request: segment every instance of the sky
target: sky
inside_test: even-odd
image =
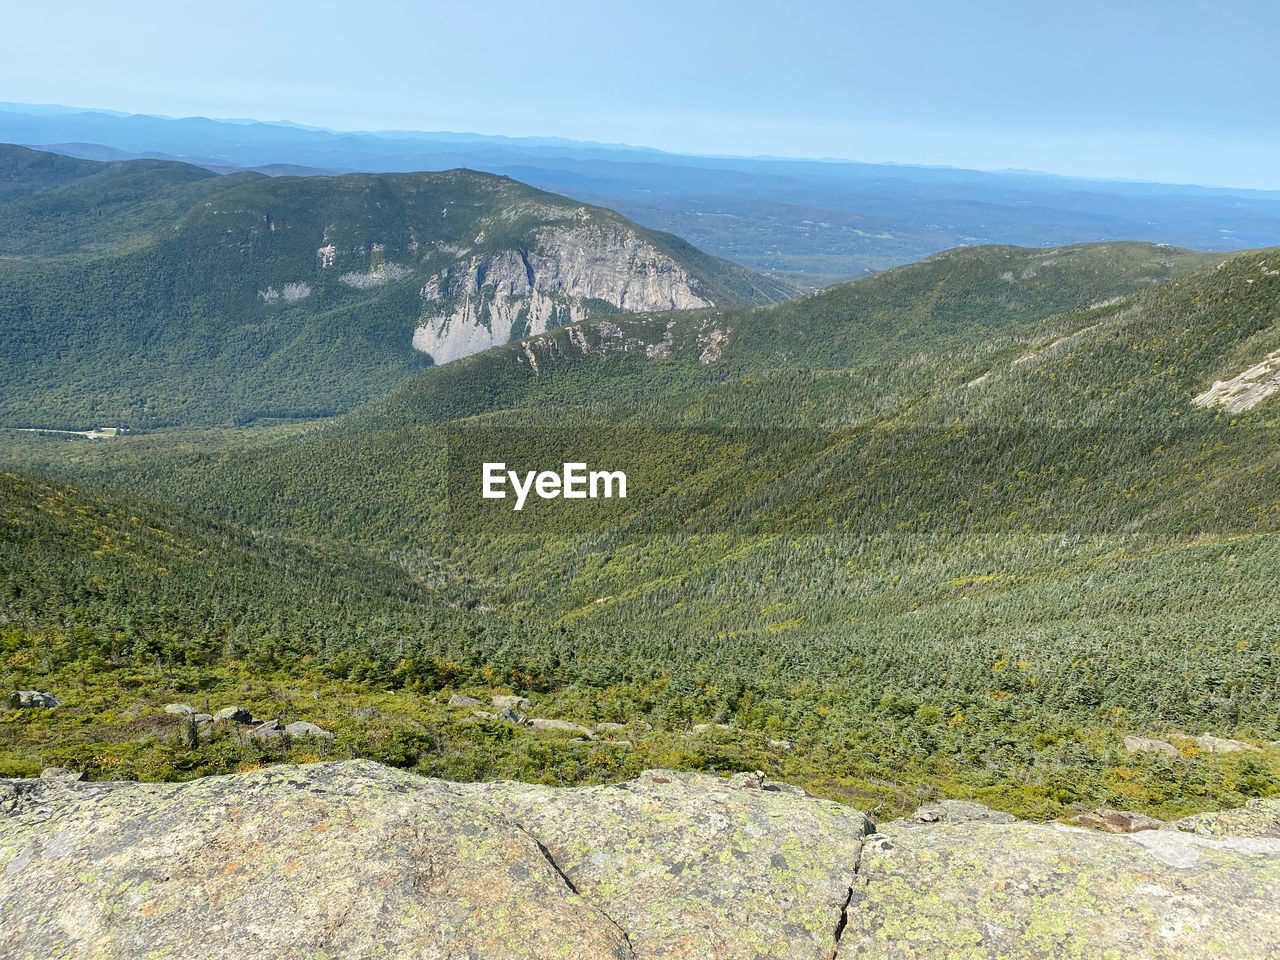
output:
[[[945,0],[816,2],[659,0],[636,4],[558,0],[473,3],[225,0],[217,4],[63,0],[53,16],[44,4],[6,4],[0,41],[0,101],[61,104],[170,115],[287,120],[338,129],[452,131],[618,142],[688,153],[842,158],[1274,189],[1280,186],[1280,4],[1273,0],[1080,0],[1057,4]]]

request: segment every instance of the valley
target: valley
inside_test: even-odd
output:
[[[360,11],[284,1],[270,4],[9,5],[0,135],[0,960],[1208,960],[1278,960],[1280,951],[1280,130],[1274,122],[1280,6],[849,4],[394,4]]]
[[[1103,804],[1169,818],[1280,791],[1275,574],[1280,558],[1279,425],[1267,401],[1237,415],[1192,401],[1253,362],[1280,336],[1272,250],[1224,258],[1140,243],[1044,249],[966,248],[777,305],[616,314],[545,332],[428,370],[343,417],[263,429],[137,432],[102,446],[6,434],[8,634],[0,670],[16,689],[56,688],[64,706],[6,727],[3,760],[15,772],[55,763],[100,776],[174,779],[302,757],[366,757],[445,778],[604,783],[654,767],[721,772],[756,770],[887,815],[913,810],[923,796],[963,796],[1032,818],[1063,817]],[[603,462],[628,476],[626,500],[530,500],[520,512],[480,496],[483,463],[552,464]],[[224,701],[335,731],[333,742],[246,744],[218,733],[182,746],[162,706],[176,700],[212,710]],[[485,708],[493,697],[525,697],[541,726]],[[1139,740],[1163,741],[1171,750],[1130,750]]]

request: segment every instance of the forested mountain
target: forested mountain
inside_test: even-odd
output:
[[[0,425],[49,427],[195,425],[334,415],[382,393],[412,372],[568,322],[615,312],[765,302],[787,295],[790,288],[704,254],[675,237],[639,228],[611,212],[526,187],[505,178],[459,170],[442,173],[269,178],[252,172],[220,176],[187,164],[157,160],[98,163],[0,145],[0,328],[7,345],[0,362]]]
[[[205,516],[211,522],[386,565],[385,588],[439,614],[422,630],[371,616],[365,635],[285,623],[234,647],[188,639],[211,632],[203,622],[176,627],[139,659],[118,646],[103,652],[110,684],[141,668],[140,697],[153,704],[183,683],[225,698],[239,684],[261,699],[292,670],[343,703],[376,706],[382,721],[354,720],[347,749],[394,757],[408,729],[416,739],[396,762],[452,774],[598,779],[643,766],[775,770],[825,793],[909,805],[908,792],[925,783],[1040,815],[1098,802],[1171,813],[1280,791],[1279,601],[1272,586],[1280,561],[1279,427],[1273,393],[1280,384],[1280,250],[1212,257],[1137,243],[1046,249],[968,248],[779,305],[610,316],[523,339],[423,373],[347,417],[299,431],[136,436],[100,445],[8,437],[8,460]],[[481,463],[500,460],[523,472],[578,461],[628,474],[626,500],[531,500],[522,511],[480,497]],[[649,723],[621,748],[550,740],[494,720],[463,728],[448,696],[528,691],[545,717]],[[10,607],[9,677],[30,678],[39,638],[98,631],[92,603],[47,590]],[[93,596],[134,578],[125,567],[67,574]],[[179,769],[224,769],[243,754],[196,748]],[[247,665],[265,648],[285,650],[273,681],[246,679]],[[1125,753],[1125,735],[1162,738],[1173,752]],[[129,740],[128,754],[171,776],[153,749]],[[5,576],[19,582],[32,549],[15,547]],[[70,652],[58,676],[83,676],[83,653]],[[1192,736],[1238,737],[1230,754]],[[65,571],[68,558],[36,564]]]
[[[345,132],[289,124],[115,114],[102,111],[0,104],[0,139],[96,160],[144,156],[178,158],[223,172],[248,168],[289,173],[471,169],[506,175],[541,188],[613,209],[648,227],[675,233],[701,249],[757,270],[787,277],[808,288],[907,263],[960,244],[1014,244],[1040,246],[1132,239],[1169,243],[1204,250],[1236,250],[1280,243],[1280,196],[1277,192],[1052,176],[1022,171],[982,171],[882,163],[682,155],[650,149],[549,138],[486,137],[471,133]]]

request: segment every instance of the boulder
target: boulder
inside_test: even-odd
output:
[[[528,721],[528,725],[534,730],[541,731],[566,731],[575,733],[587,738],[594,738],[593,732],[584,726],[564,720],[540,718],[534,718]]]
[[[253,719],[250,711],[240,706],[229,706],[218,710],[214,716],[215,720],[224,722],[235,723],[250,723]]]
[[[454,694],[449,698],[448,705],[452,707],[476,707],[484,705],[482,701],[472,697],[459,694]]]
[[[1260,751],[1259,747],[1243,741],[1217,737],[1207,734],[1196,738],[1197,745],[1207,753],[1227,753],[1243,751]]]
[[[1127,753],[1152,752],[1161,753],[1174,758],[1181,757],[1180,751],[1173,745],[1165,741],[1157,739],[1126,735],[1124,739],[1124,746]]]
[[[602,722],[594,725],[593,729],[595,733],[615,733],[624,731],[628,728],[626,724],[611,722]]]
[[[517,712],[511,707],[503,706],[496,715],[496,719],[515,725],[523,725],[526,721],[525,716]]]
[[[767,747],[772,750],[783,752],[790,752],[794,750],[794,746],[792,741],[784,739],[771,739],[767,741]]]
[[[281,728],[278,720],[272,720],[261,722],[248,731],[248,736],[264,741],[268,741],[276,739],[283,736],[284,732]]]
[[[171,703],[165,705],[163,709],[166,714],[187,717],[194,716],[197,712],[194,707],[183,703]]]
[[[215,718],[211,715],[206,713],[196,713],[191,716],[191,719],[198,725],[205,726],[213,723]]]
[[[285,734],[292,738],[304,738],[335,739],[333,733],[315,724],[303,720],[287,724],[284,728]]]
[[[32,690],[18,690],[9,695],[9,707],[15,709],[46,708],[56,707],[62,705],[62,700],[56,696],[45,692]]]
[[[84,774],[81,772],[76,772],[64,767],[58,766],[44,768],[40,774],[40,779],[50,779],[71,782],[77,782],[84,779]]]

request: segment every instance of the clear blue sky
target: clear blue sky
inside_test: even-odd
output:
[[[1280,4],[1273,0],[1078,0],[1056,4],[944,0],[817,2],[657,0],[633,4],[565,0],[465,3],[266,0],[213,2],[65,2],[6,4],[0,47],[0,100],[102,107],[135,112],[290,120],[342,129],[448,130],[624,142],[686,152],[843,158],[1280,188]]]

